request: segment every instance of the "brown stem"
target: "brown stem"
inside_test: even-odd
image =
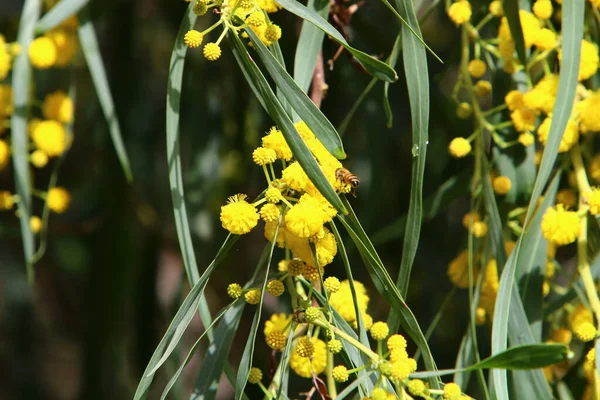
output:
[[[315,68],[313,75],[312,83],[311,96],[310,94],[311,99],[316,105],[319,109],[320,108],[322,101],[326,94],[328,86],[325,81],[324,70],[324,65],[323,61],[322,50],[320,50],[317,57]]]

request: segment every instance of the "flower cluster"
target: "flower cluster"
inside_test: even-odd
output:
[[[37,37],[23,50],[18,43],[6,43],[4,36],[0,34],[0,134],[10,131],[12,115],[14,111],[13,100],[13,91],[10,82],[14,59],[23,51],[34,69],[34,78],[37,71],[70,67],[78,51],[77,29],[78,21],[74,15],[56,27]],[[56,88],[38,100],[32,99],[28,115],[29,161],[34,169],[43,169],[53,160],[65,153],[71,145],[70,127],[74,118],[74,105],[71,96],[60,88]],[[56,213],[64,213],[70,204],[71,196],[65,188],[55,187],[46,191],[33,188],[31,193],[45,201],[47,208]],[[12,149],[9,134],[0,140],[0,171],[8,167]],[[9,191],[0,191],[0,210],[11,210],[20,198]],[[31,230],[35,233],[40,233],[43,224],[41,218],[34,215],[30,221]]]
[[[341,280],[334,276],[325,277],[325,267],[332,263],[337,253],[337,241],[330,224],[337,214],[336,210],[320,193],[294,156],[282,132],[274,126],[261,139],[261,146],[252,151],[252,161],[263,170],[267,189],[253,202],[244,194],[232,195],[221,209],[220,218],[223,228],[234,234],[241,235],[251,232],[259,223],[264,224],[264,237],[274,245],[284,249],[286,257],[278,262],[278,271],[271,276],[266,286],[267,292],[276,298],[288,290],[293,314],[275,313],[265,322],[263,334],[266,346],[276,354],[291,349],[288,362],[291,369],[297,376],[314,380],[321,374],[328,374],[330,381],[340,384],[357,377],[358,372],[363,370],[377,372],[383,377],[369,395],[371,399],[396,398],[396,393],[409,392],[420,396],[446,395],[440,390],[436,391],[420,380],[410,380],[409,375],[417,370],[417,361],[409,356],[406,339],[401,334],[393,334],[385,321],[374,322],[368,311],[370,298],[364,285],[359,281]],[[348,193],[353,189],[350,184],[338,178],[338,170],[343,166],[324,146],[304,122],[295,123],[295,128],[315,159],[329,183],[340,194]],[[227,294],[234,299],[243,298],[249,304],[259,304],[262,296],[261,289],[232,283],[227,287]],[[333,311],[353,329],[366,329],[377,344],[376,351],[362,343],[335,322]],[[365,365],[351,365],[336,363],[338,355],[345,350],[345,346],[352,346],[369,360]],[[261,384],[262,374],[253,369],[248,378],[250,383],[257,383],[266,394],[271,393],[269,388]],[[326,301],[321,303],[313,293],[320,293]]]
[[[584,282],[587,303],[579,300],[568,303],[549,316],[545,322],[550,328],[547,333],[547,342],[562,343],[569,346],[572,341],[589,342],[596,338],[600,312],[596,287],[589,269],[587,249],[589,222],[600,213],[600,189],[590,185],[600,183],[600,159],[593,134],[600,132],[600,93],[597,81],[600,55],[595,35],[586,31],[581,44],[578,79],[574,104],[558,146],[559,167],[565,176],[556,192],[550,190],[551,202],[539,200],[535,213],[540,217],[525,221],[531,188],[523,188],[522,174],[512,166],[508,169],[497,156],[510,157],[514,165],[525,164],[535,172],[548,145],[554,109],[558,102],[559,76],[563,61],[562,25],[560,15],[563,1],[533,0],[531,11],[520,9],[519,15],[526,55],[525,63],[518,57],[516,44],[500,1],[492,1],[480,21],[472,21],[478,16],[468,0],[457,0],[447,6],[447,16],[462,32],[462,54],[459,77],[452,93],[458,118],[473,121],[474,130],[469,134],[455,138],[448,144],[448,153],[455,158],[473,157],[476,167],[471,188],[473,208],[463,217],[463,224],[473,239],[471,249],[462,251],[448,265],[448,277],[457,288],[479,289],[479,300],[475,316],[477,324],[492,323],[499,284],[496,243],[488,237],[488,224],[493,215],[486,215],[485,180],[489,179],[500,210],[506,254],[510,256],[521,233],[535,230],[541,233],[541,259],[546,251],[546,259],[536,266],[543,276],[536,284],[544,297],[565,290],[556,284],[557,271],[562,271],[563,279],[574,280],[563,267],[556,250],[577,242],[577,271]],[[549,367],[544,370],[549,381],[566,374],[572,364]],[[600,2],[592,0],[585,11],[597,15]],[[592,376],[594,367],[589,359],[582,362],[584,370]],[[504,78],[504,86],[497,79],[492,87],[492,78]],[[488,152],[486,141],[495,148]]]
[[[202,32],[193,29],[188,31],[183,38],[185,45],[191,48],[201,47],[205,36],[218,27],[223,26],[222,32],[216,42],[210,42],[204,45],[203,52],[204,57],[210,61],[214,61],[221,57],[220,43],[229,31],[239,33],[245,38],[249,37],[245,29],[251,29],[265,45],[269,46],[280,39],[282,34],[281,28],[270,21],[268,14],[277,11],[282,7],[273,0],[233,0],[229,1],[211,0],[194,0],[193,11],[198,16],[204,16],[212,7],[219,18],[217,22]]]

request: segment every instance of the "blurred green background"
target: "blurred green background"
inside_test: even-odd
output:
[[[3,244],[0,248],[0,375],[0,398],[73,399],[129,399],[154,349],[188,289],[174,226],[165,152],[165,102],[169,60],[178,27],[188,3],[178,0],[108,0],[90,5],[135,181],[127,185],[113,148],[89,73],[81,55],[70,70],[52,70],[34,74],[36,90],[43,93],[67,86],[70,79],[76,84],[75,141],[62,166],[58,184],[72,190],[73,202],[67,214],[51,216],[47,252],[36,266],[35,287],[27,286],[17,219],[12,211],[0,215]],[[210,263],[227,233],[220,227],[219,209],[228,196],[242,191],[254,198],[265,186],[262,171],[252,163],[250,154],[272,123],[252,94],[227,47],[223,55],[217,62],[207,63],[199,50],[188,52],[182,96],[181,142],[188,210],[199,267],[203,269]],[[359,108],[343,138],[348,158],[344,164],[361,178],[361,185],[351,202],[369,235],[381,231],[406,213],[408,207],[412,157],[409,107],[401,59],[396,68],[401,79],[390,87],[390,99],[394,115],[394,128],[386,128],[382,83],[378,83]],[[438,6],[423,27],[425,40],[446,63],[430,58],[431,102],[430,132],[424,193],[429,196],[447,179],[467,169],[469,161],[449,159],[446,148],[452,137],[470,135],[469,124],[457,121],[449,94],[455,81],[459,47],[459,33]],[[425,331],[451,287],[445,272],[448,262],[466,246],[467,235],[460,222],[470,203],[463,195],[431,221],[424,224],[407,301]],[[368,1],[355,13],[349,32],[354,46],[382,59],[388,56],[400,26],[381,2]],[[237,243],[233,253],[210,281],[205,295],[214,313],[227,303],[224,287],[233,281],[244,283],[249,277],[266,241],[258,228]],[[337,127],[371,79],[354,66],[349,53],[343,53],[325,79],[330,88],[321,108]],[[439,368],[451,368],[468,321],[466,291],[455,298],[429,343]],[[403,227],[378,236],[377,248],[392,277],[396,278],[401,257]],[[271,18],[284,29],[281,45],[290,73],[301,21],[283,10]],[[371,293],[370,313],[375,320],[386,318],[389,305],[374,291],[359,256],[347,240],[355,279],[365,282]],[[0,30],[10,42],[15,39],[22,1],[0,1]],[[173,398],[188,398],[206,346],[204,342],[182,377]],[[237,365],[252,318],[248,307],[229,359]],[[158,373],[154,388],[162,388],[177,364],[175,359]],[[185,351],[203,329],[196,318],[183,339]],[[0,174],[0,188],[13,190],[10,167]],[[51,170],[34,172],[36,187],[45,188]],[[344,278],[343,268],[338,257],[325,273]],[[257,365],[270,367],[265,345],[260,342]],[[324,60],[333,56],[338,46],[325,38]],[[266,304],[266,317],[281,309],[271,298]],[[224,400],[232,396],[225,384],[219,394]],[[298,380],[300,392],[309,388],[309,380]],[[211,18],[201,18],[198,26],[208,26]],[[431,2],[423,1],[420,9],[425,10]],[[41,202],[33,204],[38,214]],[[155,389],[148,398],[158,398]]]

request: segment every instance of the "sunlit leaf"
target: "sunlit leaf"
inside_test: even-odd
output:
[[[246,29],[262,61],[273,80],[284,96],[292,106],[291,107],[308,126],[328,150],[332,154],[339,159],[343,159],[347,156],[344,151],[342,142],[334,127],[313,102],[302,90],[284,68],[272,55],[267,48],[258,37],[251,29]]]
[[[286,141],[290,147],[294,156],[313,183],[325,198],[339,211],[344,214],[347,212],[339,197],[331,185],[326,178],[314,157],[300,136],[290,118],[282,107],[269,85],[264,76],[250,56],[239,38],[236,34],[228,34],[229,42],[231,45],[234,55],[250,86],[261,103],[282,131]]]

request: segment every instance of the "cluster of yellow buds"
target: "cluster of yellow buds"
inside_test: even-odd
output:
[[[72,98],[63,90],[57,88],[32,106],[33,110],[28,125],[28,134],[32,151],[29,155],[29,160],[32,166],[39,169],[46,167],[51,159],[61,156],[71,145],[72,137],[67,130],[74,120],[74,106]],[[47,70],[51,68],[66,68],[71,65],[78,50],[77,28],[78,22],[76,16],[72,16],[56,27],[35,38],[25,51],[34,70]],[[0,83],[0,133],[4,133],[10,129],[13,106],[12,88],[9,82],[13,59],[22,51],[18,43],[6,43],[3,35],[0,34],[0,82],[4,81],[7,83]],[[45,201],[48,208],[53,212],[62,213],[67,210],[71,199],[69,192],[63,187],[55,187],[47,191],[33,189],[32,193]],[[0,170],[8,166],[11,153],[10,137],[0,139]],[[19,199],[17,195],[7,191],[0,191],[0,210],[11,210]],[[34,233],[39,233],[43,225],[39,216],[32,216],[30,221],[31,229]]]
[[[252,160],[263,169],[267,185],[262,197],[252,203],[248,202],[246,195],[240,194],[230,197],[227,204],[222,206],[220,217],[223,227],[234,234],[246,234],[256,226],[261,218],[264,223],[264,235],[270,242],[276,241],[277,246],[288,249],[303,266],[300,270],[294,266],[282,266],[292,275],[302,275],[311,280],[317,280],[324,266],[330,264],[337,253],[337,245],[334,235],[326,225],[337,215],[337,211],[322,195],[310,180],[298,162],[293,159],[292,153],[281,131],[273,126],[262,139],[262,145],[252,152]],[[348,193],[351,189],[351,185],[336,178],[336,171],[343,167],[340,161],[333,157],[304,122],[298,122],[295,127],[319,164],[330,184],[340,193]],[[277,172],[274,165],[278,160],[281,164],[281,169]],[[315,249],[313,254],[311,246]]]
[[[215,14],[219,15],[219,20],[204,31],[190,30],[184,36],[184,43],[191,48],[196,48],[201,46],[205,36],[219,26],[223,26],[222,32],[216,42],[210,42],[203,46],[203,56],[210,61],[214,61],[221,57],[220,44],[228,31],[240,32],[244,39],[248,37],[244,29],[249,28],[257,35],[264,44],[268,46],[277,41],[281,38],[281,28],[270,21],[268,14],[278,11],[281,7],[273,0],[234,0],[228,1],[212,0],[194,0],[193,11],[197,16],[204,16],[213,7]]]

